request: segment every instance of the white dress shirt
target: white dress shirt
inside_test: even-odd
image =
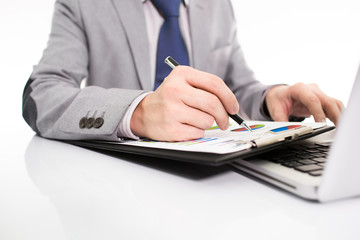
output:
[[[143,2],[143,6],[146,24],[148,39],[148,47],[149,51],[150,61],[151,76],[152,86],[154,86],[155,80],[157,46],[159,33],[164,20],[150,0],[139,0]],[[190,65],[192,65],[192,54],[191,41],[189,19],[188,8],[189,0],[184,0],[180,6],[179,13],[179,18],[180,30],[182,34],[188,53]],[[119,125],[118,132],[118,137],[122,138],[126,138],[139,139],[139,137],[133,134],[130,127],[130,122],[134,111],[143,98],[153,92],[149,91],[137,97],[132,103],[129,107],[126,113],[122,119]]]

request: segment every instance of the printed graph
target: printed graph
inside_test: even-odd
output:
[[[190,146],[198,144],[207,143],[209,142],[218,140],[218,138],[216,137],[203,137],[205,138],[201,138],[187,141],[171,142],[160,142],[152,140],[142,140],[138,142],[147,143],[160,143],[169,145],[184,146]]]
[[[170,144],[175,144],[181,146],[190,146],[198,144],[207,143],[213,141],[218,140],[218,138],[206,137],[202,138],[196,139],[195,140],[185,141],[177,142],[173,142]]]
[[[281,127],[274,129],[270,130],[270,131],[275,133],[284,131],[297,128],[301,127],[303,125],[291,125],[289,126]]]
[[[214,126],[212,127],[211,127],[205,130],[216,130],[220,128],[218,126]],[[232,126],[232,124],[229,125]]]
[[[249,127],[253,130],[257,130],[262,128],[266,125],[260,124],[256,124],[258,125],[252,125]],[[249,131],[245,128],[240,128],[231,130],[233,132],[244,132]]]

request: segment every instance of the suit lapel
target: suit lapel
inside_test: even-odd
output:
[[[208,55],[211,50],[209,38],[210,38],[209,33],[209,27],[208,23],[210,23],[210,15],[208,9],[208,3],[206,3],[206,0],[190,0],[189,4],[189,9],[190,27],[192,42],[193,60],[193,64],[196,69],[209,72]]]
[[[147,39],[148,39],[145,19],[143,11],[142,4],[140,0],[112,0],[118,13],[120,21],[125,30],[127,37],[131,50],[140,81],[142,89],[151,90],[150,66],[149,57],[148,44]]]

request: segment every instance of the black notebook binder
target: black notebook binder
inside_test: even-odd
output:
[[[242,149],[238,151],[227,153],[202,152],[194,151],[189,151],[151,147],[138,146],[128,145],[125,141],[124,143],[104,141],[67,141],[67,142],[78,146],[95,149],[126,153],[131,154],[148,156],[168,159],[188,162],[207,165],[218,166],[240,159],[246,158],[252,156],[272,150],[290,143],[309,138],[334,129],[334,126],[322,126],[322,127],[314,129],[303,128],[306,131],[300,130],[302,132],[290,130],[284,133],[280,134],[275,138],[264,140],[255,139],[254,141],[249,141],[248,147],[246,149]]]

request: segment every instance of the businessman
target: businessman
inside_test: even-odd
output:
[[[146,137],[157,140],[170,141],[179,141],[202,137],[205,129],[209,128],[215,121],[222,130],[226,129],[229,125],[228,113],[233,114],[238,113],[248,119],[284,121],[295,118],[303,118],[312,115],[316,121],[324,121],[328,118],[336,124],[339,118],[342,106],[341,102],[326,95],[315,85],[296,84],[292,86],[284,85],[266,86],[255,80],[252,72],[247,66],[237,39],[234,15],[229,0],[102,0],[58,0],[55,5],[52,28],[48,45],[39,64],[35,66],[32,74],[25,87],[23,97],[23,116],[32,129],[43,137],[59,139],[94,139],[118,141],[123,138],[133,138]],[[163,61],[168,54],[172,56],[182,64],[172,71]]]

